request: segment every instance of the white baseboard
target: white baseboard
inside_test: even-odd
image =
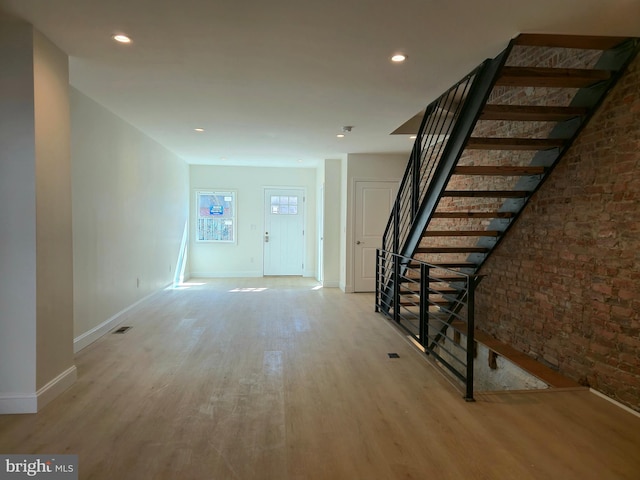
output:
[[[147,300],[161,291],[163,291],[166,287],[161,288],[161,289],[150,294],[137,301],[114,315],[92,329],[80,335],[74,339],[74,353],[77,353],[110,331],[124,321],[123,315],[141,303]]]
[[[76,382],[77,378],[77,369],[75,365],[73,365],[48,383],[36,392],[37,398],[37,407],[39,411],[41,409],[52,400],[62,393]]]
[[[75,383],[77,379],[77,370],[74,365],[63,372],[44,386],[34,393],[0,395],[0,414],[25,414],[36,413],[51,401]]]
[[[340,285],[339,281],[335,281],[331,282],[323,282],[323,287],[326,288],[339,288],[340,286]]]
[[[38,401],[36,393],[30,394],[10,394],[0,395],[0,414],[22,414],[37,413]]]
[[[606,395],[592,388],[589,388],[590,392],[610,402],[628,412],[638,417],[640,417],[640,412],[638,412],[625,405]]]

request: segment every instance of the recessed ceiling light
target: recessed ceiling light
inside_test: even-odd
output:
[[[391,57],[391,61],[396,63],[400,63],[405,61],[407,57],[406,55],[402,54],[396,54]]]
[[[411,139],[415,139],[418,137],[416,135],[412,135],[408,138]]]
[[[346,136],[343,134],[337,134],[337,136],[336,134],[337,138],[343,138]]]
[[[200,133],[204,132],[205,131],[204,128],[203,128],[197,127],[199,128],[194,128],[194,131]]]
[[[131,43],[132,41],[130,37],[126,35],[122,34],[114,34],[112,37],[114,40],[120,43],[127,44]]]

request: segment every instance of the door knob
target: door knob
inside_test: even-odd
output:
[[[365,243],[358,240],[357,242],[356,240],[356,244],[358,245],[363,244]]]

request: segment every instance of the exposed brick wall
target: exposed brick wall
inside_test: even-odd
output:
[[[541,189],[537,192],[512,229],[484,266],[481,273],[486,275],[477,293],[477,322],[481,329],[520,350],[558,369],[562,373],[594,388],[640,412],[640,58],[637,58]]]

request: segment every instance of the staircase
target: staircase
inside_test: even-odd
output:
[[[472,398],[473,340],[473,291],[480,279],[477,273],[519,216],[529,200],[553,170],[640,48],[640,42],[633,38],[522,34],[512,40],[506,49],[494,59],[488,60],[442,95],[427,108],[378,255],[376,309],[392,318],[465,385],[465,398]],[[458,344],[459,352],[444,350]],[[468,344],[460,345],[460,337]]]

